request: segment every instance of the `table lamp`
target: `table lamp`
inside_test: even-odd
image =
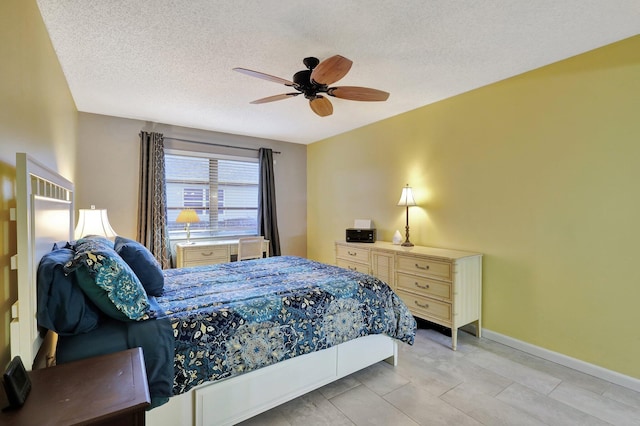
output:
[[[397,205],[406,207],[406,226],[405,228],[406,232],[405,234],[406,240],[400,245],[406,247],[411,247],[415,245],[409,241],[409,206],[415,206],[416,204],[412,192],[412,188],[407,184],[405,188],[402,189],[402,193]]]
[[[199,222],[199,218],[195,210],[191,209],[184,209],[180,211],[180,212],[176,220],[177,223],[185,223],[185,227],[187,234],[187,244],[191,244],[190,239],[190,224]]]
[[[110,225],[106,209],[96,209],[93,204],[90,209],[79,209],[79,216],[77,225],[74,232],[74,238],[79,239],[87,235],[99,235],[108,238],[114,238],[117,234]]]

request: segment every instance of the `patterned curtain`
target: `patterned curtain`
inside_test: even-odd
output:
[[[258,217],[260,234],[270,241],[270,256],[280,256],[281,253],[278,228],[277,224],[276,205],[275,185],[273,163],[273,153],[271,149],[265,148],[259,148],[259,155],[260,174],[259,183]]]
[[[148,248],[158,261],[163,269],[171,268],[170,248],[167,227],[166,204],[165,168],[164,158],[163,135],[159,133],[150,133],[142,131],[140,135],[140,177],[138,231],[137,240]]]

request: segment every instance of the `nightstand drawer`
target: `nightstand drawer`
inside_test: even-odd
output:
[[[179,248],[179,253],[182,266],[186,267],[230,262],[229,246],[206,246],[202,246],[184,247]]]
[[[442,321],[451,322],[451,304],[438,301],[434,299],[418,296],[398,289],[397,293],[405,303],[414,315],[424,318],[432,317]]]
[[[421,295],[433,297],[443,300],[450,301],[452,294],[452,287],[451,283],[432,280],[427,278],[400,273],[397,273],[397,288],[403,290]]]
[[[337,245],[337,257],[340,258],[362,263],[369,263],[370,250],[366,248],[362,248],[350,246]]]
[[[397,269],[402,271],[420,275],[431,276],[443,279],[450,280],[452,276],[451,269],[451,263],[436,261],[436,260],[421,258],[405,255],[397,255]]]
[[[368,264],[361,263],[348,261],[343,259],[337,259],[336,263],[339,267],[367,274],[371,273],[370,272]]]

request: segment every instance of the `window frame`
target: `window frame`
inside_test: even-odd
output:
[[[247,163],[254,163],[258,165],[258,172],[257,181],[255,185],[257,190],[259,190],[259,181],[260,177],[259,166],[259,158],[255,157],[231,155],[212,152],[194,151],[182,149],[169,148],[165,148],[164,155],[171,155],[201,158],[211,160],[211,159],[235,161]],[[212,226],[206,230],[202,230],[191,228],[191,240],[221,240],[236,239],[246,236],[255,236],[259,234],[258,207],[258,201],[259,193],[257,192],[255,212],[256,210],[256,228],[250,233],[238,233],[234,234],[224,233],[215,236]],[[187,234],[186,229],[177,230],[171,228],[168,232],[170,241],[175,242],[179,242],[187,239]],[[211,180],[209,180],[209,188],[206,192],[211,193],[211,189],[215,188],[218,195],[215,199],[218,199],[220,190],[217,185],[211,185]],[[214,212],[211,208],[211,199],[209,196],[209,211]],[[217,217],[217,206],[216,213],[210,213],[210,217]],[[197,205],[190,207],[185,205],[182,207],[198,209]],[[167,178],[165,169],[165,185],[168,185]],[[169,200],[167,200],[167,209],[174,209],[169,206]],[[167,217],[167,223],[169,226],[169,220]]]

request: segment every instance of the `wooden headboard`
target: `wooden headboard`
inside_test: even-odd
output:
[[[16,153],[16,199],[17,253],[12,259],[12,266],[18,270],[18,300],[12,307],[12,319],[10,327],[12,357],[19,355],[27,367],[33,366],[42,342],[37,327],[37,268],[42,256],[51,250],[55,242],[72,240],[74,221],[74,187],[73,183],[24,153]]]

